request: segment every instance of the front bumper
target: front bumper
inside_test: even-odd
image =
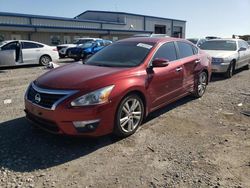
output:
[[[230,65],[230,63],[213,64],[212,62],[212,72],[215,73],[223,73],[227,72],[228,69]]]
[[[35,125],[42,129],[55,134],[62,134],[74,136],[88,136],[95,137],[105,135],[110,133],[113,131],[114,119],[115,111],[116,111],[114,106],[111,102],[106,104],[94,106],[78,108],[74,108],[66,107],[62,105],[57,106],[55,110],[46,109],[33,104],[33,103],[26,99],[25,100],[25,106],[26,118]],[[90,122],[89,124],[87,123],[88,127],[76,127],[76,122]]]

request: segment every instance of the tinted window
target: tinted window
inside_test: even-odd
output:
[[[29,42],[22,42],[22,47],[23,49],[27,49],[38,48],[39,47],[38,44]],[[41,45],[40,44],[40,46],[41,46]]]
[[[157,58],[161,58],[166,59],[170,61],[173,61],[177,59],[176,49],[174,43],[172,42],[164,44],[157,50],[156,54],[155,54],[153,59]]]
[[[194,44],[196,45],[198,43],[198,39],[186,39],[188,40]]]
[[[2,49],[3,50],[15,50],[17,45],[17,42],[13,42],[9,43],[3,46]]]
[[[142,63],[148,54],[155,44],[153,43],[128,42],[118,42],[104,48],[104,49],[98,52],[85,62],[85,64],[92,65],[100,66],[117,67],[132,67],[137,66]]]
[[[235,41],[231,40],[209,40],[211,41],[207,41],[200,45],[200,48],[206,50],[215,50],[232,51],[236,51],[237,48],[236,43]]]
[[[177,43],[179,50],[180,58],[184,58],[187,57],[192,56],[194,55],[193,46],[187,43],[183,42],[177,42]]]

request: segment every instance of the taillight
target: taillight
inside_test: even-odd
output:
[[[58,51],[57,48],[53,48],[53,51]]]

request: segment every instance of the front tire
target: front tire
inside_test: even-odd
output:
[[[249,70],[250,68],[250,63],[249,63],[245,66],[245,70]]]
[[[65,55],[63,54],[59,54],[60,59],[61,58],[65,58]]]
[[[44,55],[40,57],[39,64],[44,66],[48,66],[51,61],[52,61],[51,57],[47,55]]]
[[[207,73],[203,71],[204,72],[201,72],[198,76],[198,78],[195,84],[195,90],[193,94],[194,97],[198,98],[202,97],[206,90],[207,85],[208,81],[208,77]]]
[[[233,62],[231,63],[230,64],[226,73],[225,74],[226,79],[227,78],[231,78],[233,76],[234,70],[234,63]]]
[[[127,137],[135,133],[138,128],[141,124],[143,120],[144,116],[144,105],[141,99],[138,95],[134,94],[131,94],[124,98],[121,102],[119,106],[116,114],[115,121],[114,134],[119,137],[123,137],[121,138]]]

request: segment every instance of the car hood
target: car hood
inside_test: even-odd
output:
[[[66,65],[52,70],[46,73],[35,80],[35,84],[40,87],[50,89],[59,89],[82,90],[86,90],[93,89],[93,87],[105,87],[105,81],[108,85],[112,85],[113,82],[118,79],[122,76],[121,72],[126,72],[129,68],[104,67],[98,66],[85,65],[81,63],[74,63],[72,64]]]
[[[204,51],[210,55],[211,57],[218,58],[227,58],[231,56],[233,56],[238,52],[234,51],[225,51],[211,50],[202,50]]]

